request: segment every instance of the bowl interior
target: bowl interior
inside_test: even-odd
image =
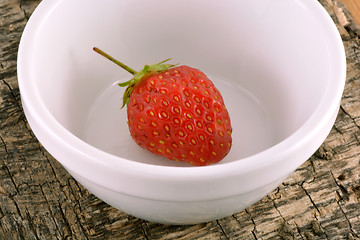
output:
[[[242,0],[211,1],[205,0],[156,0],[150,1],[142,0],[66,1],[48,1],[49,7],[43,9],[42,18],[37,18],[38,26],[33,35],[32,50],[32,78],[34,89],[43,101],[49,111],[62,126],[79,138],[93,146],[122,158],[159,165],[188,166],[181,163],[169,161],[141,149],[132,141],[127,128],[126,110],[121,108],[123,89],[117,86],[118,82],[125,81],[131,77],[128,73],[92,51],[93,46],[97,46],[138,71],[146,64],[152,64],[168,58],[173,58],[173,62],[188,65],[199,69],[206,73],[222,93],[231,118],[233,129],[233,147],[229,155],[219,164],[238,160],[265,150],[286,139],[304,124],[318,107],[328,86],[332,67],[330,61],[332,48],[327,41],[326,29],[313,13],[313,9],[297,1],[281,0],[277,1],[265,0],[246,1]]]

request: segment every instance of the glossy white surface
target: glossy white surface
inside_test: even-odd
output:
[[[175,224],[189,224],[213,220],[230,215],[254,203],[272,190],[316,151],[328,134],[336,118],[344,85],[346,68],[344,50],[337,29],[325,11],[317,1],[271,0],[240,1],[236,0],[216,1],[200,0],[111,0],[97,1],[43,0],[32,16],[24,32],[19,49],[18,74],[21,96],[25,114],[34,133],[47,150],[83,185],[104,201],[135,216],[157,222]],[[127,129],[125,109],[120,110],[122,90],[114,84],[128,78],[129,74],[92,51],[92,46],[97,46],[136,69],[140,69],[145,64],[153,63],[171,57],[178,62],[201,69],[212,79],[223,95],[232,120],[233,132],[233,147],[229,155],[219,164],[205,167],[195,167],[163,159],[141,149],[132,142]]]

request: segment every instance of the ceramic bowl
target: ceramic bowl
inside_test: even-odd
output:
[[[60,162],[76,180],[105,202],[131,215],[154,222],[170,224],[192,224],[210,221],[231,215],[258,201],[272,191],[313,154],[326,138],[336,118],[344,86],[346,67],[343,45],[336,27],[327,13],[317,1],[276,0],[227,0],[221,1],[209,0],[107,0],[99,1],[77,0],[43,0],[30,18],[22,36],[18,56],[18,78],[23,107],[28,121],[37,138],[53,157]],[[168,58],[173,58],[174,63],[180,63],[200,69],[207,74],[221,92],[230,115],[233,128],[233,146],[228,156],[218,164],[202,167],[195,167],[156,156],[140,148],[132,141],[127,128],[126,109],[121,109],[123,89],[115,84],[131,77],[128,73],[91,50],[95,45],[138,71],[146,64],[152,64]]]

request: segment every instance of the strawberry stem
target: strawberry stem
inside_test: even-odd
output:
[[[103,56],[119,66],[130,73],[130,74],[135,75],[137,72],[131,68],[126,65],[122,63],[116,59],[112,57],[111,56],[100,49],[96,47],[94,47],[93,50]]]
[[[151,65],[145,65],[143,69],[142,70],[138,72],[134,70],[126,65],[115,59],[108,54],[101,50],[96,47],[93,47],[93,50],[108,59],[133,75],[132,79],[128,81],[121,83],[117,84],[121,87],[126,87],[126,89],[123,96],[123,104],[121,108],[128,105],[131,94],[137,83],[138,83],[145,77],[165,71],[173,67],[177,65],[167,64],[164,63],[168,61],[171,59],[167,59],[159,63]]]

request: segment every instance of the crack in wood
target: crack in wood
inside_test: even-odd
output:
[[[44,185],[40,185],[41,192],[43,196],[43,197],[46,201],[46,204],[48,212],[49,212],[54,225],[55,225],[57,231],[62,238],[64,238],[67,236],[63,236],[63,232],[57,223],[56,218],[54,214],[54,208],[52,208],[50,203],[48,199],[48,195],[44,192],[44,186],[46,183],[42,184]],[[70,232],[72,231],[65,231],[65,233]],[[68,227],[69,225],[67,224],[64,226]],[[67,223],[65,218],[65,223]],[[67,229],[70,230],[70,228]]]
[[[33,219],[32,221],[32,216],[30,214],[28,210],[25,205],[25,213],[26,219],[29,225],[29,228],[33,234],[33,236],[34,236],[36,240],[39,240],[39,237],[36,230],[37,227],[35,225]],[[16,205],[16,202],[15,203]]]
[[[315,203],[307,189],[302,186],[304,185],[300,185],[306,195],[309,199],[313,206],[320,215],[321,213],[321,212],[316,203],[316,201]]]
[[[256,225],[255,221],[252,216],[248,210],[248,209],[243,210],[250,216],[250,219],[253,225],[253,230],[251,230],[253,236],[256,240],[258,239],[256,233]]]
[[[7,156],[11,157],[11,153],[8,151],[6,142],[4,140],[2,136],[0,134],[0,139],[4,148],[5,152],[6,152]]]
[[[325,235],[326,237],[326,239],[330,239],[328,235],[323,229],[323,227],[322,227],[320,222],[316,214],[314,214],[314,219],[315,220],[311,221],[311,226],[315,234],[315,235],[319,236],[321,235]]]
[[[220,229],[222,233],[225,237],[226,239],[230,239],[227,235],[224,229],[221,225],[219,221],[220,220],[216,220],[216,223]]]
[[[337,204],[348,224],[351,232],[355,237],[359,237],[355,231],[348,217],[339,201],[337,201]],[[346,194],[349,194],[345,187],[340,184],[339,184],[332,171],[330,171],[332,177],[334,182],[335,182],[340,190]]]
[[[147,234],[146,228],[148,228],[147,223],[143,220],[141,220],[139,226],[140,224],[141,231],[146,240],[147,240],[151,239],[148,237],[148,232]]]
[[[346,111],[342,105],[340,105],[340,109],[344,112],[344,114],[350,118],[356,127],[360,130],[360,126],[357,124],[355,120],[357,118],[355,118],[350,114]]]

